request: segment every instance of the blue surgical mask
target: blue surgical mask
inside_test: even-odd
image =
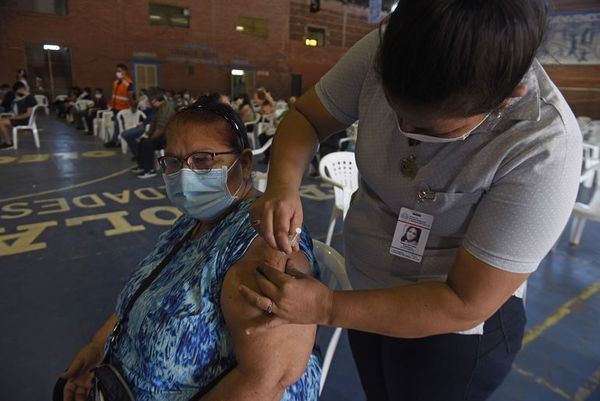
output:
[[[429,135],[414,133],[406,132],[401,129],[399,121],[396,116],[397,129],[405,136],[411,139],[416,140],[421,142],[432,143],[448,143],[458,141],[463,141],[485,122],[491,113],[488,113],[479,123],[463,135],[456,137],[440,137]]]
[[[199,220],[209,221],[217,217],[233,204],[242,186],[241,185],[233,196],[228,189],[227,183],[228,171],[237,163],[237,159],[229,168],[225,166],[215,169],[204,170],[200,172],[195,172],[188,168],[184,168],[175,173],[163,175],[166,186],[167,195],[171,202],[184,213]]]

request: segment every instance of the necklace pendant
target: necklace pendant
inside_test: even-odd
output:
[[[416,163],[416,156],[412,155],[403,158],[400,162],[400,168],[402,175],[406,177],[411,179],[411,180],[415,178],[418,172],[418,167]]]

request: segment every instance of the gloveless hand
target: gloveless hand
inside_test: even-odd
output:
[[[103,356],[103,347],[101,344],[89,343],[76,354],[69,367],[60,377],[67,380],[64,389],[64,401],[86,401],[91,388],[94,375],[90,370],[96,367],[102,362]]]
[[[314,278],[295,269],[292,260],[288,260],[285,273],[268,266],[258,267],[256,273],[256,279],[260,289],[260,294],[243,285],[239,286],[239,291],[246,301],[260,310],[271,313],[266,313],[255,321],[246,331],[247,334],[261,332],[285,324],[320,324],[324,325],[329,324],[333,301],[333,291]]]
[[[281,186],[279,187],[269,187],[262,197],[255,201],[249,212],[250,221],[261,237],[273,248],[289,254],[293,251],[298,251],[300,247],[296,244],[290,247],[288,235],[293,235],[296,228],[302,227],[303,217],[303,213],[299,190]]]

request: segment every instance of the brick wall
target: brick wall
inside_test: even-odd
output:
[[[366,24],[366,9],[353,6],[346,6],[337,1],[323,0],[321,13],[310,15],[307,2],[299,0],[157,0],[157,2],[190,8],[190,29],[150,25],[148,0],[87,0],[69,1],[69,12],[67,16],[57,16],[27,12],[17,9],[17,0],[2,0],[0,6],[0,82],[13,82],[15,69],[27,66],[26,45],[49,43],[70,48],[73,85],[99,87],[109,92],[114,75],[114,65],[120,62],[128,63],[148,61],[159,64],[159,82],[162,87],[177,90],[186,88],[196,93],[203,91],[230,92],[229,70],[233,67],[248,67],[261,72],[256,78],[256,86],[264,85],[278,97],[289,97],[292,73],[303,75],[304,88],[308,88],[337,61],[346,49],[374,26]],[[260,38],[242,34],[234,31],[238,15],[268,19],[268,38]],[[313,23],[326,28],[330,37],[325,48],[307,48],[303,43],[304,25]]]

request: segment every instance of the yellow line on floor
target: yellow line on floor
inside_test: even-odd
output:
[[[540,336],[540,335],[551,327],[557,324],[562,319],[570,314],[573,306],[588,299],[600,290],[600,279],[577,296],[568,301],[559,308],[551,315],[543,321],[543,322],[527,332],[524,337],[522,344],[523,348]]]
[[[21,195],[13,197],[8,198],[0,199],[0,203],[5,202],[23,199],[45,195],[53,193],[58,192],[79,188],[90,185],[110,179],[124,174],[131,171],[130,167],[111,174],[88,181],[77,184],[75,184],[60,188],[34,193]]]
[[[576,401],[584,401],[588,399],[600,385],[600,366],[586,381],[583,385],[579,387],[573,398]]]
[[[572,400],[572,397],[568,393],[557,386],[553,385],[544,378],[540,377],[533,373],[520,367],[515,364],[512,365],[513,370],[522,375],[532,380],[536,383],[545,387],[550,391],[566,400]]]

